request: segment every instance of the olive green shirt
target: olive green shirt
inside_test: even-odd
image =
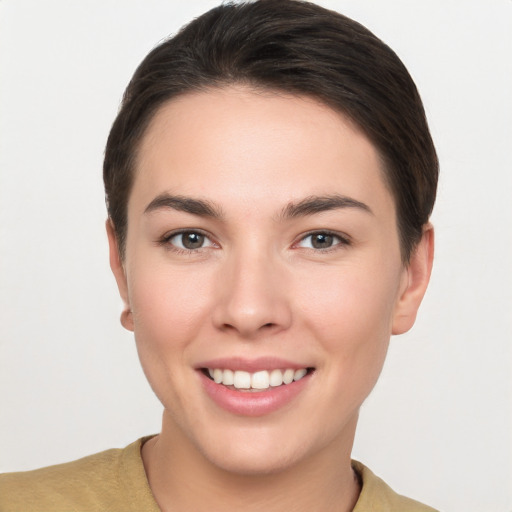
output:
[[[152,494],[146,476],[141,456],[141,447],[146,438],[142,438],[123,449],[112,449],[71,462],[31,471],[5,474],[0,475],[0,512],[98,512],[102,511],[117,512],[159,512],[159,508]],[[397,494],[367,468],[354,460],[353,465],[362,482],[361,493],[353,512],[435,512],[434,509]]]

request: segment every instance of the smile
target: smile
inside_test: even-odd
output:
[[[309,368],[291,369],[283,369],[263,370],[252,373],[246,371],[216,368],[207,368],[206,371],[209,377],[217,384],[221,384],[237,390],[267,390],[272,387],[277,387],[290,384],[301,379],[308,374]]]

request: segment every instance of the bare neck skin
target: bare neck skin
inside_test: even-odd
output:
[[[232,473],[215,466],[199,452],[164,413],[163,430],[161,434],[145,443],[142,450],[142,456],[147,477],[154,497],[162,512],[184,512],[207,509],[211,511],[242,510],[248,512],[264,510],[268,512],[295,511],[349,512],[353,510],[360,493],[360,484],[350,465],[350,454],[356,422],[348,428],[352,439],[337,440],[335,447],[330,445],[320,452],[284,470],[269,474],[248,475]]]

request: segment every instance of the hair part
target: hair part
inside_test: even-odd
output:
[[[136,169],[138,148],[152,118],[164,103],[186,93],[241,84],[260,89],[312,97],[352,120],[376,147],[383,161],[385,179],[395,200],[402,259],[406,263],[420,238],[434,206],[438,176],[438,161],[421,100],[415,85],[404,65],[392,50],[362,25],[340,14],[311,3],[294,0],[258,0],[254,2],[224,4],[212,9],[190,23],[151,51],[138,67],[124,94],[120,109],[112,127],[106,146],[104,164],[104,180],[108,214],[114,226],[121,256],[125,254],[127,226],[127,207]]]

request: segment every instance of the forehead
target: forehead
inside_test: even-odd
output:
[[[377,150],[364,134],[346,117],[312,98],[251,89],[244,87],[228,87],[183,95],[170,101],[160,108],[150,123],[139,148],[133,194],[149,201],[155,194],[167,192],[205,196],[220,202],[244,199],[251,204],[268,202],[271,198],[297,200],[309,195],[323,195],[334,192],[350,195],[362,200],[373,194],[375,200],[393,203],[385,182],[381,160]]]

